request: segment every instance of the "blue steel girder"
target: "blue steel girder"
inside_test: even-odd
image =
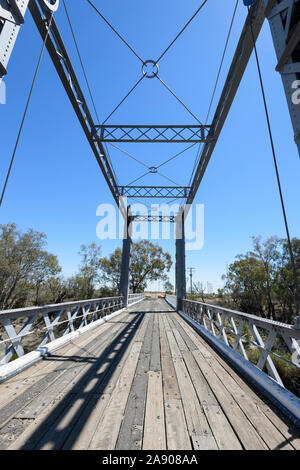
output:
[[[103,125],[101,126],[96,126],[97,132],[95,136],[95,141],[106,142],[147,143],[202,143],[212,141],[213,137],[211,133],[211,127],[207,125],[149,125],[136,125],[132,126],[126,125]]]

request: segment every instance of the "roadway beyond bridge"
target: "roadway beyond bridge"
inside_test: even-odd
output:
[[[187,322],[162,299],[143,301],[86,334],[0,385],[1,402],[0,409],[0,449],[121,449],[169,450],[240,449],[300,449],[300,435],[296,428],[240,377],[192,328]]]

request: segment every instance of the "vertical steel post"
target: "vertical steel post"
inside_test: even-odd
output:
[[[128,306],[129,281],[130,256],[132,241],[131,234],[132,236],[132,218],[130,214],[130,206],[128,206],[127,211],[127,216],[124,225],[124,234],[122,254],[122,259],[120,280],[120,284],[119,295],[124,297],[124,307],[127,308]]]
[[[300,4],[299,0],[281,0],[276,2],[269,0],[264,0],[266,8],[266,15],[269,22],[278,62],[276,69],[281,75],[289,109],[295,137],[295,140],[300,154]]]
[[[185,256],[185,245],[184,222],[184,214],[181,207],[179,212],[176,216],[176,266],[175,270],[176,278],[176,286],[177,306],[177,310],[182,310],[183,304],[182,300],[186,298],[186,279]]]

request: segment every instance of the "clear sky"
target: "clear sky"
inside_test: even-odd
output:
[[[0,223],[15,222],[22,231],[31,227],[47,234],[49,251],[57,255],[65,276],[73,274],[79,265],[79,245],[97,241],[102,247],[104,256],[110,253],[122,242],[97,240],[96,227],[99,220],[95,213],[99,204],[114,202],[47,53],[45,52],[0,215]],[[212,283],[215,289],[222,285],[221,276],[237,254],[251,248],[251,235],[285,236],[284,227],[255,61],[252,57],[195,201],[205,206],[205,243],[201,250],[187,252],[187,267],[195,267],[194,280]],[[208,0],[207,5],[160,62],[160,76],[201,121],[205,120],[234,6],[235,0]],[[91,86],[100,119],[104,120],[141,76],[141,64],[90,7],[86,0],[66,0],[67,4]],[[200,4],[200,0],[163,0],[100,1],[94,0],[95,4],[126,39],[143,59],[156,59],[173,39]],[[267,21],[257,42],[265,85],[291,235],[299,237],[299,185],[300,163],[281,80],[275,69],[277,61]],[[25,24],[22,28],[5,77],[7,92],[7,105],[0,105],[1,157],[0,183],[2,188],[42,42],[28,11]],[[108,122],[112,124],[195,124],[193,119],[156,79],[145,79]],[[123,144],[122,148],[149,166],[157,166],[185,147],[177,144]],[[145,168],[111,147],[110,154],[120,183],[125,185],[145,172]],[[187,185],[197,152],[193,149],[162,169],[164,174],[179,184]],[[238,10],[213,109],[214,112],[247,12],[241,0]],[[62,2],[55,18],[87,99],[90,103],[63,7]],[[169,185],[168,181],[156,174],[140,180],[140,184]],[[174,256],[174,240],[160,242]],[[173,282],[174,267],[170,278]]]

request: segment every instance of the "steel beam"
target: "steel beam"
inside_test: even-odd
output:
[[[152,215],[151,215],[134,215],[133,214],[132,219],[134,222],[160,222],[175,223],[175,216]]]
[[[193,179],[191,191],[187,201],[188,205],[192,204],[209,162],[218,140],[239,86],[254,48],[251,26],[252,25],[254,40],[256,41],[262,27],[265,17],[265,5],[264,0],[257,0],[251,8],[246,20],[228,75],[212,122],[211,133],[214,137],[212,141],[205,144],[202,150],[197,168]],[[184,211],[187,217],[188,210]]]
[[[21,27],[24,22],[24,17],[28,6],[29,0],[14,0],[13,2],[8,0],[0,0],[0,81],[7,72],[7,66]]]
[[[132,220],[130,212],[130,206],[127,209],[127,216],[124,222],[124,234],[122,254],[121,270],[120,281],[119,295],[123,296],[124,302],[124,307],[127,308],[128,306],[129,282],[130,257],[132,242],[132,223],[131,225]]]
[[[270,5],[268,0],[264,0],[267,8],[267,15],[278,61],[276,69],[281,75],[294,131],[295,139],[300,155],[300,60],[300,0],[278,0]]]
[[[201,143],[211,141],[213,137],[211,133],[211,127],[202,125],[193,126],[182,125],[184,126],[177,125],[173,126],[153,125],[148,126],[142,125],[129,126],[127,125],[107,125],[103,126],[96,126],[97,134],[94,139],[102,142],[147,143]]]
[[[184,219],[184,215],[182,209],[176,216],[176,264],[175,268],[176,286],[177,306],[177,310],[182,310],[183,306],[183,301],[186,297],[186,280],[185,257],[185,240]]]
[[[176,199],[187,198],[189,194],[191,187],[173,187],[151,186],[121,186],[117,188],[119,192],[122,197],[147,198],[165,198]]]
[[[51,24],[51,29],[46,42],[46,47],[57,72],[71,103],[97,161],[117,205],[119,205],[119,194],[114,173],[104,148],[101,142],[96,142],[93,138],[95,131],[95,125],[85,98],[78,81],[72,65],[54,19]],[[47,17],[42,8],[43,4],[43,0],[30,0],[29,9],[43,41],[45,41],[47,33]],[[126,216],[126,212],[122,203],[121,208],[122,215]]]

